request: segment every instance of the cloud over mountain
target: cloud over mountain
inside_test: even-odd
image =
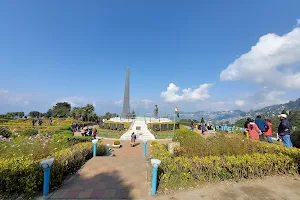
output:
[[[221,80],[226,81],[242,80],[257,83],[266,86],[268,86],[279,89],[300,89],[300,73],[299,69],[300,65],[300,27],[296,27],[289,32],[281,36],[271,33],[265,35],[259,38],[259,41],[253,46],[252,46],[250,51],[242,55],[221,72],[220,77]]]

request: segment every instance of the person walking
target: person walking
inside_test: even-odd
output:
[[[283,143],[287,148],[291,148],[293,146],[291,141],[290,134],[290,123],[288,119],[287,120],[287,116],[286,114],[282,114],[278,117],[280,117],[280,123],[278,127],[278,133],[281,138]]]
[[[135,136],[134,131],[131,136],[131,144],[130,142],[132,148],[133,147],[135,146],[136,134]]]
[[[255,120],[250,119],[248,124],[247,127],[249,138],[254,140],[258,140],[260,139],[259,136],[261,135],[261,131],[257,125],[254,121]]]
[[[264,133],[267,127],[268,129],[269,127],[269,126],[264,119],[261,118],[261,115],[258,115],[255,120],[255,123],[258,127],[261,132],[261,134],[259,136],[260,141],[264,141]]]
[[[273,132],[271,120],[270,119],[266,119],[267,125],[268,123],[269,128],[266,128],[265,135],[267,138],[267,140],[269,143],[273,143],[272,136]]]

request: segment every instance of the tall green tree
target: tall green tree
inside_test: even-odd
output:
[[[53,105],[51,116],[54,117],[60,118],[64,118],[68,117],[69,114],[71,110],[71,105],[69,103],[65,102],[61,102],[57,103],[54,107]]]
[[[30,113],[29,111],[29,116],[32,118],[37,118],[41,116],[41,113],[38,111],[31,111]]]

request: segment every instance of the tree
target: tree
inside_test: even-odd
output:
[[[78,120],[79,118],[80,116],[81,118],[81,108],[79,107],[74,107],[70,113],[70,116],[73,117],[73,118]]]
[[[204,124],[205,122],[203,116],[201,119],[201,123]]]
[[[19,118],[23,118],[25,114],[23,113],[25,112],[18,112],[18,116]]]
[[[50,109],[45,113],[42,115],[46,118],[50,118],[52,115],[52,109]]]
[[[30,113],[29,111],[29,116],[32,118],[37,118],[41,116],[41,113],[38,111],[31,111]]]
[[[68,116],[71,110],[71,105],[69,103],[65,102],[60,102],[58,103],[54,106],[53,106],[51,115],[52,117],[65,118]]]

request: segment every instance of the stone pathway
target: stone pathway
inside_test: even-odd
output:
[[[285,177],[285,176],[277,176],[273,177],[267,177],[263,179],[246,180],[238,182],[229,181],[225,181],[213,184],[206,184],[194,189],[177,190],[174,194],[162,195],[157,196],[151,198],[157,200],[186,200],[184,199],[193,200],[296,200],[300,199],[300,177],[298,176]]]
[[[112,157],[104,156],[93,158],[87,162],[81,170],[80,170],[68,180],[65,183],[61,188],[53,193],[50,197],[50,199],[140,199],[149,198],[150,190],[150,184],[147,180],[147,163],[146,159],[143,155],[143,146],[142,142],[135,147],[130,147],[130,141],[120,141],[123,147],[119,149],[112,149],[115,156]],[[102,144],[111,144],[112,146],[114,140],[107,140],[103,139]],[[147,144],[147,150],[150,151],[151,140]],[[165,143],[166,141],[161,142]]]

